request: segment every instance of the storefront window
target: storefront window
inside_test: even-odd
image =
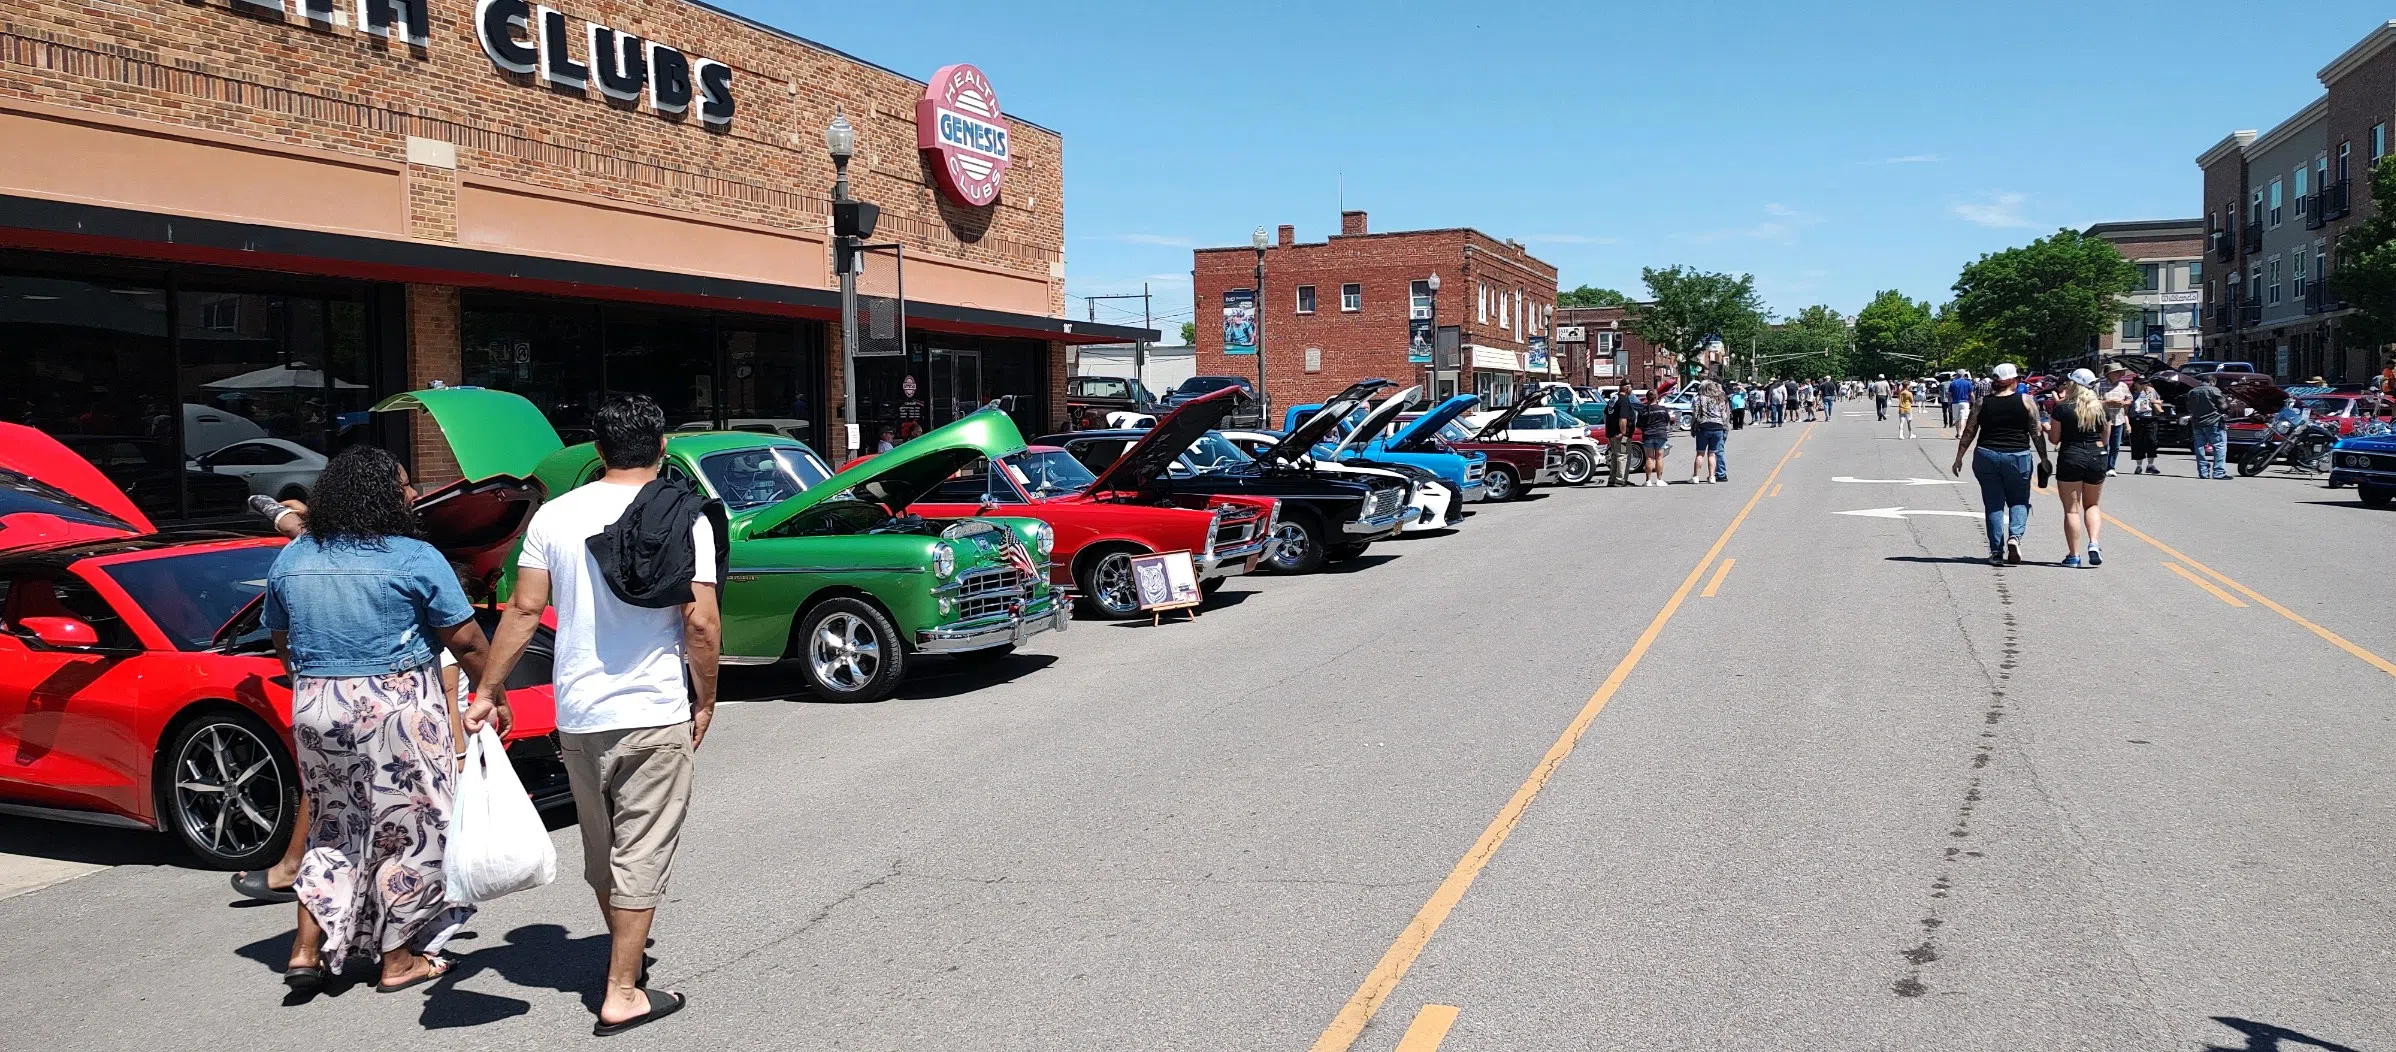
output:
[[[870,357],[858,361],[859,431],[866,450],[878,449],[883,441],[901,442],[958,418],[996,399],[1011,397],[1011,415],[1027,437],[1045,432],[1049,419],[1047,346],[1039,341],[957,336],[912,330],[908,356]]]
[[[92,461],[151,517],[180,518],[179,464],[175,449],[177,398],[163,282],[91,280],[0,273],[0,398],[7,420],[39,428]]]
[[[518,393],[540,407],[565,441],[571,444],[591,440],[590,415],[604,392],[598,349],[598,314],[594,304],[571,301],[540,301],[511,298],[486,300],[470,296],[463,312],[461,346],[463,383]]]
[[[722,355],[724,418],[735,427],[772,427],[775,431],[802,440],[820,451],[827,449],[816,398],[824,372],[821,347],[815,338],[823,332],[820,323],[764,323],[763,327],[749,327],[745,321],[726,316],[719,325],[718,340]]]

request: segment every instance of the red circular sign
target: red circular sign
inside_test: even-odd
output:
[[[957,202],[978,208],[996,201],[1011,160],[1011,127],[1001,113],[997,97],[987,77],[972,64],[955,64],[942,67],[932,78],[916,108],[919,149],[930,154],[942,188]]]

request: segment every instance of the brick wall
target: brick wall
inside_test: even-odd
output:
[[[2329,223],[2320,233],[2330,241],[2334,267],[2338,235],[2377,212],[2369,192],[2371,129],[2375,124],[2389,123],[2391,138],[2396,138],[2396,46],[2383,46],[2376,54],[2332,80],[2324,78],[2328,101],[2324,132],[2332,167],[2331,179],[2335,181],[2337,159],[2342,143],[2350,149],[2348,178],[2351,209],[2349,217]],[[2332,364],[2325,371],[2352,379],[2377,375],[2383,363],[2383,348],[2350,346],[2341,338],[2336,339],[2331,353],[2343,359],[2343,370]],[[2374,36],[2385,37],[2387,30],[2376,30]]]
[[[2236,253],[2225,259],[2213,253],[2210,239],[2201,248],[2210,292],[2202,305],[2206,315],[2200,320],[2206,346],[2226,344],[2235,325],[2236,306],[2243,301],[2243,290],[2229,281],[2229,276],[2241,270],[2244,260],[2242,243],[2245,205],[2247,198],[2246,167],[2241,149],[2227,149],[2202,168],[2203,194],[2201,211],[2209,231],[2218,230],[2225,241],[2237,246]],[[2217,323],[2215,306],[2231,306],[2228,327]]]
[[[460,293],[456,287],[412,284],[406,290],[409,390],[427,389],[436,381],[449,386],[462,383]],[[439,483],[457,479],[459,471],[451,452],[431,422],[411,415],[411,440],[413,475],[419,482]]]

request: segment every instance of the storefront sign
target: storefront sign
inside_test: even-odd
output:
[[[477,0],[474,23],[477,37],[488,58],[502,71],[535,75],[547,86],[582,94],[595,81],[602,95],[627,102],[646,98],[647,109],[662,116],[677,117],[690,111],[695,101],[699,119],[708,125],[729,125],[736,108],[731,86],[733,72],[729,66],[593,22],[580,21],[581,33],[571,33],[565,14],[545,6],[535,7],[526,0]],[[573,56],[575,37],[581,37],[583,59]],[[362,6],[394,0],[359,0]]]
[[[957,202],[974,207],[987,206],[997,199],[1011,161],[1011,128],[1001,113],[995,92],[986,76],[971,64],[953,64],[937,70],[916,108],[919,149],[928,154],[943,189]]]
[[[1223,323],[1224,353],[1228,355],[1251,355],[1256,353],[1256,331],[1255,292],[1249,289],[1233,289],[1223,293]]]
[[[1586,342],[1586,331],[1584,326],[1578,325],[1561,325],[1556,327],[1556,341],[1560,343],[1579,343]]]
[[[1434,337],[1431,318],[1410,318],[1408,352],[1408,360],[1409,364],[1426,365],[1431,363]]]

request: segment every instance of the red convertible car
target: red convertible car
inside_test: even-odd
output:
[[[257,868],[280,856],[291,830],[299,784],[291,753],[289,679],[258,619],[265,578],[283,539],[215,531],[161,532],[97,470],[44,432],[0,423],[0,812],[171,833],[205,864],[228,869]],[[553,725],[545,640],[512,678],[510,750],[544,798],[557,794]],[[437,544],[441,525],[471,528],[463,546],[443,545],[470,565],[513,540],[512,526],[490,516],[530,514],[527,505],[470,507],[488,479],[455,483],[423,498],[418,507]]]

